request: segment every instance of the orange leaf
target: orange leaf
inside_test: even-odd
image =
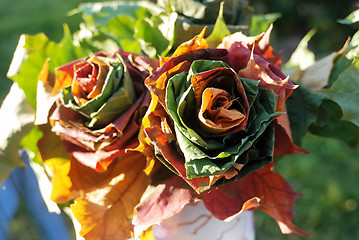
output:
[[[73,182],[69,174],[71,167],[71,162],[69,157],[61,140],[58,136],[51,132],[49,124],[38,127],[44,133],[42,138],[37,143],[40,153],[41,158],[51,170],[53,175],[52,180],[51,178],[52,184],[51,200],[57,203],[63,203],[68,201],[80,195],[79,194],[78,190],[73,189]]]
[[[53,86],[55,79],[55,75],[51,73],[50,74],[49,67],[49,59],[46,59],[42,68],[38,77],[39,80],[45,83],[47,83],[52,86]]]
[[[132,236],[131,231],[132,227],[131,218],[135,207],[139,202],[143,194],[149,183],[149,178],[143,171],[146,162],[141,153],[133,153],[118,161],[116,169],[117,175],[113,177],[109,183],[102,187],[87,193],[82,197],[75,199],[75,203],[71,207],[74,215],[81,225],[80,235],[87,240],[106,240],[127,239]]]
[[[85,193],[89,192],[106,185],[111,181],[111,179],[118,175],[122,168],[123,162],[122,164],[123,159],[128,159],[135,158],[126,155],[122,158],[118,158],[108,167],[107,171],[101,173],[82,164],[75,159],[71,159],[69,164],[61,165],[57,164],[57,168],[55,172],[53,177],[52,182],[69,182],[72,184],[62,185],[53,185],[52,194],[51,199],[56,202],[59,203],[67,202],[75,197],[79,197],[80,192]],[[139,162],[140,166],[145,159],[145,158],[142,154],[137,153],[133,154]],[[56,162],[51,161],[52,164],[56,164]]]
[[[200,34],[197,35],[192,39],[188,41],[181,44],[175,51],[171,57],[174,57],[181,55],[185,53],[193,51],[199,49],[207,48],[209,46],[204,38],[204,36],[206,28],[203,28]],[[163,65],[170,57],[166,57],[162,59],[161,60],[161,65]]]
[[[236,215],[242,211],[257,207],[272,217],[276,220],[283,234],[295,233],[295,232],[303,236],[308,236],[308,234],[293,224],[294,213],[293,209],[295,200],[302,195],[297,192],[277,173],[272,170],[274,164],[268,164],[267,166],[233,183],[225,185],[219,188],[214,189],[207,193],[202,193],[204,203],[208,210],[216,217],[222,220],[227,220]],[[255,204],[255,199],[261,199],[259,205]]]
[[[74,73],[74,65],[82,60],[80,59],[78,59],[71,62],[61,66],[55,69],[56,80],[55,83],[53,90],[53,94],[59,93],[62,89],[66,87],[71,85]]]

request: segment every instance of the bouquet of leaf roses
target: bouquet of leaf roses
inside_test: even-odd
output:
[[[301,124],[292,117],[302,110],[296,104],[307,104],[294,93],[305,91],[304,87],[298,88],[281,69],[281,60],[269,43],[272,26],[267,22],[268,30],[250,38],[235,27],[226,27],[225,20],[238,13],[246,21],[247,1],[228,1],[239,7],[233,12],[216,0],[218,17],[210,31],[198,16],[187,16],[189,10],[173,1],[167,9],[162,4],[143,1],[84,4],[78,10],[85,16],[80,31],[72,35],[66,27],[63,40],[59,43],[51,42],[43,33],[34,36],[22,35],[8,74],[24,92],[24,100],[17,105],[29,104],[35,111],[32,120],[27,120],[15,132],[19,143],[33,153],[33,160],[45,168],[52,185],[51,201],[71,207],[72,213],[81,226],[80,235],[87,239],[126,239],[134,237],[150,240],[151,228],[178,213],[188,204],[202,201],[207,209],[218,219],[228,221],[246,210],[260,209],[275,219],[283,233],[307,234],[292,223],[294,202],[300,195],[273,169],[275,156],[308,152],[292,142],[299,143],[308,127],[320,134],[322,129],[344,124],[344,120],[320,121],[320,113],[328,109],[328,104],[337,105],[324,97],[317,97],[318,121],[304,117]],[[184,33],[187,26],[202,26],[198,33],[181,42]],[[242,26],[242,30],[248,28],[247,22],[232,22],[232,26]],[[197,2],[198,8],[212,11],[210,6]],[[336,58],[348,56],[348,51],[336,54]],[[292,62],[292,71],[299,67]],[[307,96],[317,96],[308,92]]]

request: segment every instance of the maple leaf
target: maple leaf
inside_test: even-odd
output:
[[[74,215],[81,225],[80,235],[87,240],[98,240],[96,239],[106,240],[127,239],[131,237],[131,231],[132,227],[131,218],[135,207],[139,202],[149,183],[149,177],[143,172],[146,162],[142,154],[138,153],[132,153],[118,161],[117,174],[106,186],[87,193],[82,197],[75,199],[75,203],[71,207]]]
[[[308,236],[308,234],[293,224],[294,213],[293,209],[295,200],[302,195],[297,192],[277,173],[272,171],[273,165],[272,163],[253,173],[248,175],[240,180],[230,184],[225,185],[219,188],[201,194],[206,208],[216,217],[221,220],[230,220],[238,214],[246,210],[257,208],[265,212],[276,220],[283,234],[297,233],[303,236]]]

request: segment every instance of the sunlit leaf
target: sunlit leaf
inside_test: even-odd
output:
[[[125,16],[131,16],[135,17],[138,10],[141,6],[136,2],[130,2],[130,3],[123,1],[117,2],[107,2],[103,3],[99,2],[93,3],[84,3],[80,4],[78,8],[72,11],[71,14],[82,13],[85,21],[90,24],[99,25],[103,25],[103,26],[107,25],[110,20],[120,15]]]
[[[19,166],[24,166],[24,164],[20,157],[18,152],[21,140],[34,126],[34,111],[28,102],[23,92],[15,82],[9,91],[9,93],[3,102],[0,111],[0,181],[6,179],[13,169]]]
[[[21,35],[19,42],[17,47],[8,73],[8,77],[19,84],[19,85],[24,91],[28,101],[35,110],[36,106],[36,97],[38,77],[46,59],[49,59],[49,68],[51,69],[86,55],[86,50],[78,47],[73,44],[73,40],[68,28],[65,24],[64,31],[65,33],[63,39],[58,43],[52,42],[43,34],[38,34],[33,36],[29,35]]]
[[[58,203],[64,203],[75,198],[80,196],[83,193],[89,192],[104,186],[110,182],[112,178],[118,175],[118,171],[123,167],[120,163],[119,158],[111,163],[105,172],[98,172],[74,159],[67,153],[67,148],[72,145],[66,141],[62,141],[58,136],[51,132],[49,126],[41,126],[41,130],[44,132],[44,136],[40,140],[38,144],[40,151],[42,160],[47,164],[53,173],[52,182],[53,187],[51,197],[52,200]],[[128,157],[123,157],[129,160],[131,159],[135,162],[138,161],[140,165],[142,161],[145,161],[143,155],[138,153],[139,154],[133,154]]]
[[[333,77],[338,75],[335,73],[340,70],[337,65],[338,58],[344,49],[339,51],[338,53],[334,52],[324,57],[317,61],[315,59],[314,53],[308,49],[308,43],[315,33],[314,29],[310,30],[301,41],[289,60],[283,67],[286,74],[290,75],[291,79],[299,84],[304,86],[312,90],[318,90],[329,85],[334,81]],[[339,60],[338,64],[342,64],[342,60]],[[333,68],[335,68],[335,72],[333,76]],[[345,63],[342,66],[344,69]]]
[[[139,202],[149,183],[148,176],[143,172],[145,165],[145,160],[142,154],[136,153],[118,160],[116,169],[116,173],[107,184],[83,195],[82,197],[75,199],[75,203],[71,207],[75,217],[80,222],[81,226],[80,234],[88,240],[95,239],[108,240],[123,239],[127,239],[131,237],[131,216],[134,212],[134,208]]]
[[[41,164],[41,161],[39,157],[39,154],[37,145],[37,141],[42,137],[42,133],[38,128],[37,126],[34,126],[28,134],[23,138],[22,139],[20,144],[21,146],[26,148],[27,150],[32,152],[35,155],[32,157],[32,161],[36,162],[40,164]]]
[[[82,13],[86,26],[82,28],[82,38],[79,33],[80,44],[91,44],[95,48],[102,45],[96,38],[103,37],[107,37],[117,42],[119,47],[124,50],[139,53],[142,51],[150,57],[155,57],[159,55],[165,56],[172,47],[174,39],[174,29],[177,16],[176,12],[168,11],[149,1],[128,2],[124,1],[117,1],[119,2],[89,3],[81,4],[75,13]]]
[[[213,24],[216,20],[222,0],[203,1],[197,0],[160,0],[156,3],[164,9],[171,9],[190,19],[194,19],[195,23],[204,25]],[[234,25],[243,25],[247,23],[250,12],[251,13],[248,1],[246,0],[226,0],[224,6],[224,18],[227,24]]]
[[[109,21],[107,25],[103,25],[99,27],[104,33],[110,33],[119,44],[119,47],[124,50],[127,51],[134,53],[140,54],[141,52],[141,48],[140,44],[137,40],[134,35],[135,31],[134,27],[136,23],[136,19],[133,17],[124,15],[120,15],[120,16],[114,18]]]
[[[315,60],[315,56],[313,52],[308,49],[308,44],[311,38],[312,38],[316,31],[313,29],[308,32],[300,42],[289,60],[283,67],[285,73],[290,74],[292,79],[296,81],[297,80],[299,79],[300,75],[297,77],[298,73],[295,72],[297,71],[304,70],[313,64],[314,64]]]
[[[318,90],[323,88],[327,86],[329,82],[332,69],[334,65],[334,60],[337,56],[339,54],[335,53],[333,53],[317,61],[306,69],[301,77],[298,81],[298,84],[302,85],[310,89],[311,90]]]

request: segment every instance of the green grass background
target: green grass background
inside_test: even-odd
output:
[[[275,168],[298,191],[305,195],[296,201],[294,223],[312,235],[311,237],[303,238],[296,235],[282,235],[274,220],[259,211],[255,213],[256,234],[258,240],[287,239],[303,239],[314,240],[318,239],[333,240],[342,239],[346,240],[359,239],[359,193],[358,189],[359,179],[359,151],[351,149],[340,142],[309,135],[304,140],[303,147],[312,153],[307,155],[288,156],[281,160]],[[340,26],[335,20],[346,17],[354,8],[355,1],[318,1],[252,0],[256,13],[281,12],[283,17],[275,22],[272,42],[276,50],[284,50],[283,54],[284,58],[288,57],[300,39],[306,32],[315,27],[318,31],[310,45],[311,49],[319,55],[339,50],[347,37],[356,31],[355,26]],[[6,78],[6,73],[10,64],[20,34],[25,33],[32,34],[43,32],[52,40],[59,41],[63,33],[62,24],[67,23],[72,31],[76,30],[80,20],[78,16],[67,17],[66,13],[77,6],[83,0],[63,0],[59,1],[49,0],[1,0],[0,5],[0,101],[4,98],[12,82]],[[36,225],[32,222],[25,205],[21,203],[16,216],[10,225],[10,239],[41,239]]]

